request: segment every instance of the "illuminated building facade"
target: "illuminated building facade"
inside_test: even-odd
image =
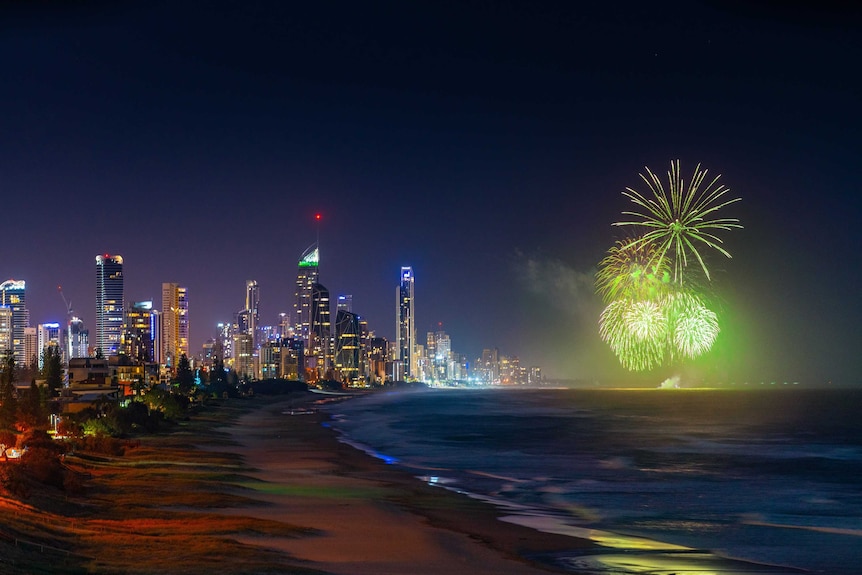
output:
[[[148,363],[153,361],[154,353],[152,333],[152,301],[130,303],[126,310],[121,349],[121,353],[137,363]]]
[[[12,310],[10,306],[0,305],[0,355],[5,354],[5,352],[12,349],[13,337],[13,331]]]
[[[254,349],[252,336],[247,333],[236,333],[233,337],[233,368],[241,378],[252,378],[255,374],[255,370],[253,353]]]
[[[320,251],[316,243],[307,249],[299,260],[296,273],[296,299],[293,305],[293,313],[294,319],[293,330],[294,336],[303,340],[308,350],[311,332],[311,290],[313,285],[317,283],[319,277]]]
[[[372,380],[377,383],[381,383],[385,382],[387,373],[386,367],[389,360],[389,343],[385,338],[379,337],[371,337],[367,347],[367,352],[370,376]]]
[[[353,312],[352,305],[352,295],[348,294],[342,294],[337,297],[336,311],[340,311],[343,310],[349,312]]]
[[[312,316],[312,288],[319,280],[319,248],[315,243],[303,253],[298,263],[294,310],[294,335],[306,342],[306,349],[310,349],[311,320]]]
[[[27,327],[24,331],[25,334],[24,339],[25,343],[24,350],[25,358],[27,358],[27,366],[37,365],[37,368],[40,355],[39,342],[39,335],[36,327]]]
[[[451,364],[451,341],[449,335],[442,331],[437,331],[434,338],[435,344],[434,353],[431,363],[433,371],[433,379],[436,381],[448,381],[453,378],[453,370]]]
[[[28,364],[30,359],[26,357],[24,331],[29,325],[29,311],[26,307],[26,281],[10,279],[0,284],[0,305],[9,307],[12,312],[12,336],[11,347],[0,350],[4,354],[11,349],[14,354],[17,365],[22,366]]]
[[[37,361],[40,369],[44,368],[44,356],[45,350],[49,347],[54,347],[60,352],[61,361],[65,362],[65,352],[63,338],[63,331],[59,323],[46,323],[44,324],[39,324],[36,329],[37,335]]]
[[[89,332],[85,327],[83,321],[79,318],[74,316],[69,320],[67,338],[67,359],[89,357]]]
[[[247,280],[246,285],[246,305],[248,328],[249,332],[253,337],[255,347],[259,346],[260,340],[258,332],[260,325],[259,313],[260,293],[257,280]]]
[[[182,355],[189,357],[189,332],[188,301],[187,288],[183,287],[176,283],[162,283],[162,361],[165,366],[175,369]]]
[[[97,331],[95,344],[105,357],[118,354],[121,339],[124,317],[124,289],[123,260],[122,256],[105,254],[96,256],[97,287],[96,300],[96,317]]]
[[[334,364],[342,382],[349,385],[364,383],[364,375],[361,371],[360,319],[358,315],[344,310],[338,310],[336,315]]]
[[[321,284],[316,283],[312,285],[311,298],[311,315],[310,338],[307,360],[309,368],[317,375],[316,380],[325,377],[332,364],[331,335],[330,296],[328,289]]]
[[[397,290],[397,313],[396,340],[397,360],[403,365],[403,378],[408,379],[416,376],[416,364],[415,349],[416,345],[414,283],[415,278],[411,267],[401,267],[401,280]]]
[[[220,322],[217,326],[216,344],[214,347],[214,354],[218,360],[219,359],[226,363],[233,357],[233,342],[231,324]]]

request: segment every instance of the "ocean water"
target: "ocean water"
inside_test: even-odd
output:
[[[328,406],[342,439],[411,472],[421,480],[482,498],[501,508],[504,519],[541,530],[591,538],[597,543],[596,553],[563,553],[542,559],[579,573],[725,574],[813,572],[834,575],[862,574],[862,390],[809,390],[795,389],[747,391],[709,390],[591,390],[535,389],[433,390],[375,394]]]

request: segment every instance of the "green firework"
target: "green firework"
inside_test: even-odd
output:
[[[627,299],[621,299],[610,303],[601,314],[600,323],[600,335],[609,345],[625,368],[634,371],[643,371],[652,369],[661,364],[664,354],[665,341],[667,340],[667,327],[663,320],[663,315],[648,302],[640,302]]]
[[[631,226],[642,234],[616,243],[600,263],[596,278],[596,289],[607,305],[599,318],[600,335],[609,345],[623,366],[634,371],[650,370],[668,361],[696,358],[710,350],[720,331],[717,314],[707,306],[705,294],[711,279],[705,260],[708,247],[729,258],[730,254],[722,245],[718,232],[742,227],[737,219],[715,217],[718,210],[740,200],[728,196],[730,189],[718,183],[719,177],[706,181],[707,172],[698,164],[688,185],[682,178],[678,160],[671,162],[666,186],[648,167],[642,177],[652,195],[628,188],[622,193],[641,209],[623,212],[633,220],[616,222],[614,226]],[[688,272],[689,264],[695,263],[694,268],[698,273]]]
[[[655,247],[648,245],[635,245],[633,239],[617,241],[615,246],[611,247],[606,257],[600,262],[596,280],[597,291],[606,303],[625,297],[631,299],[655,298],[662,293],[670,281],[669,265],[666,258],[657,258]]]
[[[720,245],[724,242],[715,233],[742,227],[736,218],[715,218],[715,212],[741,199],[728,197],[730,189],[719,183],[720,174],[705,184],[707,172],[697,165],[687,186],[681,174],[679,160],[671,161],[666,190],[661,180],[646,166],[646,175],[639,174],[652,195],[646,195],[627,187],[623,194],[639,207],[639,211],[625,211],[622,215],[633,216],[635,220],[616,222],[614,226],[636,226],[646,229],[645,233],[631,242],[631,246],[653,246],[655,259],[668,261],[672,268],[673,281],[682,283],[683,273],[691,260],[696,260],[708,281],[710,274],[699,248],[710,247],[730,259],[730,253]]]
[[[666,308],[669,323],[673,326],[673,344],[672,348],[684,357],[694,359],[710,350],[720,332],[717,315],[705,305],[700,297],[693,293],[677,293],[672,295],[667,299]]]

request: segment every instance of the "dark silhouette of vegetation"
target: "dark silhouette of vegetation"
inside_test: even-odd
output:
[[[182,354],[178,362],[176,376],[174,380],[178,389],[179,393],[187,396],[190,395],[194,388],[194,375],[188,358],[186,354]]]
[[[339,391],[343,390],[343,386],[342,382],[332,379],[325,379],[318,382],[318,385],[321,389],[329,391]]]
[[[14,354],[9,350],[3,363],[2,372],[0,372],[0,429],[11,429],[16,422],[18,408],[15,390],[16,372],[16,368]]]
[[[43,361],[42,376],[45,380],[50,396],[53,397],[57,395],[63,384],[63,364],[60,349],[56,346],[51,345],[45,348],[43,352]]]
[[[47,426],[47,410],[45,404],[45,397],[44,390],[39,388],[36,383],[35,379],[32,379],[28,389],[19,400],[19,421],[29,428],[37,428]]]

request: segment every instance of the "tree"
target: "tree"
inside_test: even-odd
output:
[[[223,361],[217,357],[213,363],[209,378],[209,388],[212,395],[220,397],[227,389],[227,374],[225,370]]]
[[[176,376],[175,380],[177,384],[179,392],[184,395],[189,395],[192,391],[194,387],[194,375],[191,369],[190,363],[186,355],[187,354],[182,354],[178,363]]]
[[[101,348],[102,347],[100,347],[95,350],[95,358],[98,359],[104,359],[104,354]]]
[[[37,385],[35,379],[32,379],[30,386],[23,401],[19,405],[22,421],[32,428],[43,426],[47,423],[47,417],[45,412],[43,400],[41,391]]]
[[[17,411],[17,400],[15,396],[15,386],[16,376],[15,371],[16,365],[13,350],[8,350],[6,356],[0,376],[0,429],[7,429],[12,427],[16,421]]]
[[[63,383],[63,368],[60,350],[57,346],[50,345],[46,347],[43,353],[43,364],[42,375],[46,380],[46,384],[48,388],[49,394],[52,397],[56,396]]]

